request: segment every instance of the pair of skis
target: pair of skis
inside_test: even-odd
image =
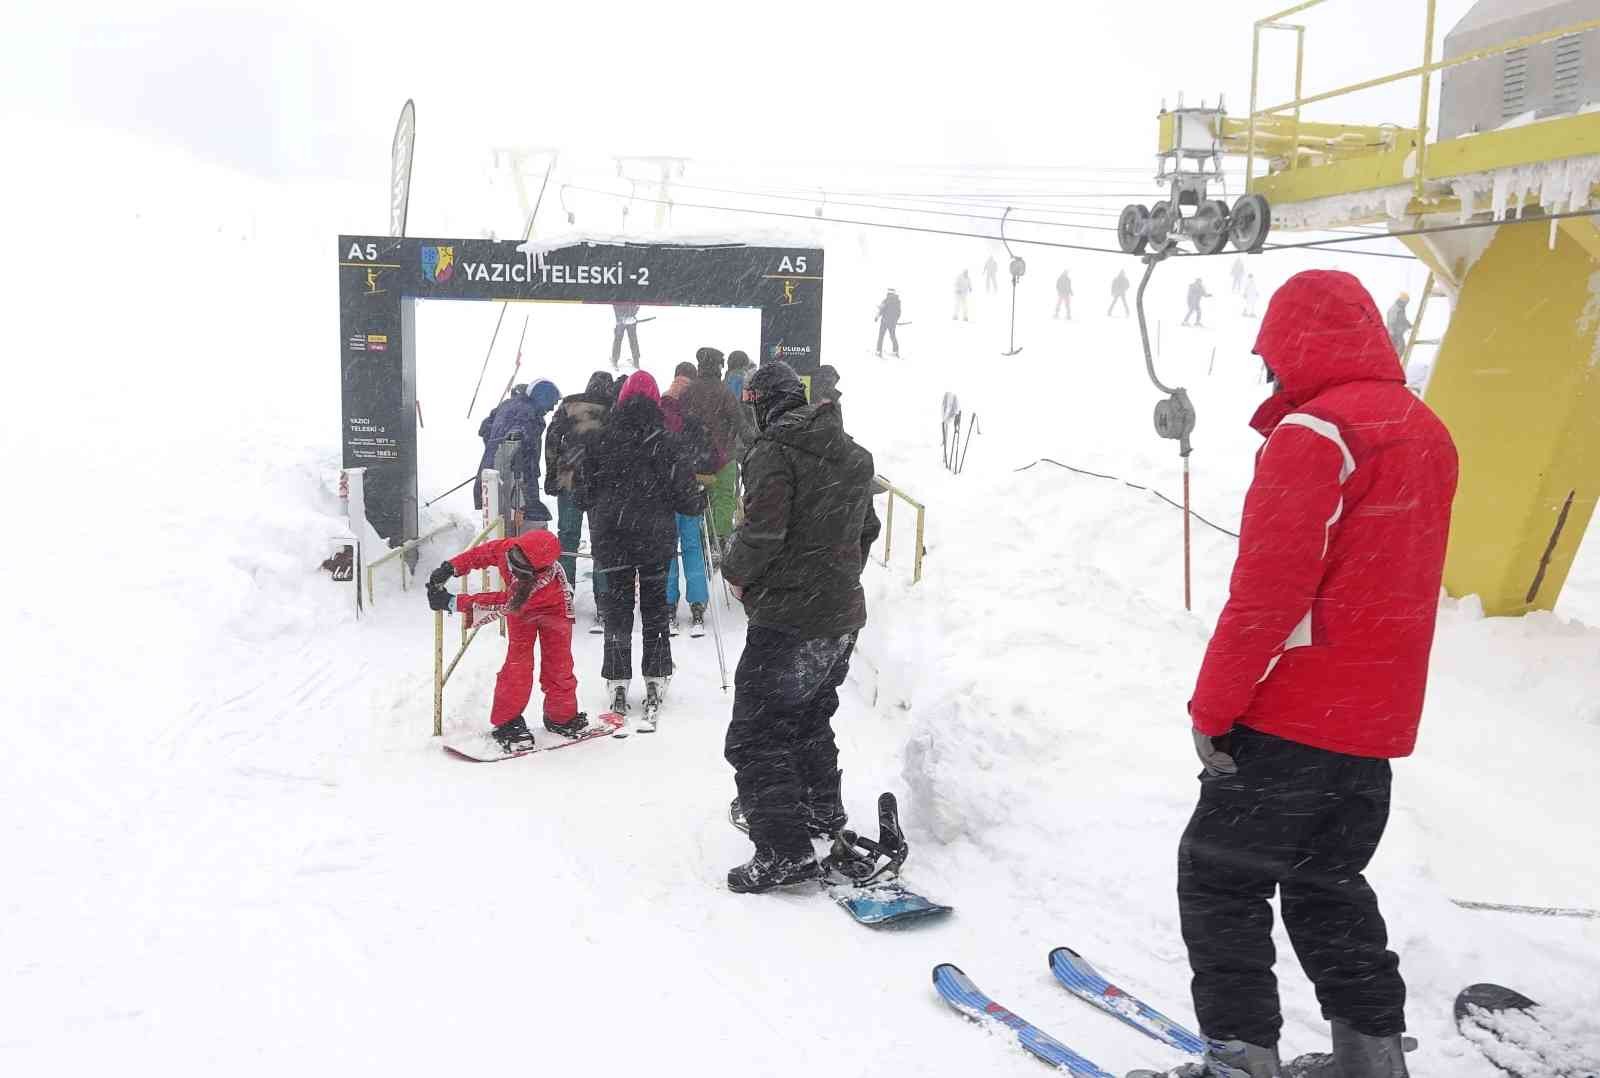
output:
[[[1051,972],[1062,987],[1084,1002],[1169,1047],[1195,1056],[1205,1052],[1205,1040],[1107,980],[1083,957],[1066,946],[1052,949],[1048,959]],[[1011,1030],[1020,1046],[1038,1058],[1078,1078],[1116,1078],[1112,1074],[985,995],[961,969],[947,962],[933,968],[932,978],[935,989],[950,1006],[975,1021],[996,1023]]]

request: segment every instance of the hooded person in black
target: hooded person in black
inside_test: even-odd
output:
[[[746,518],[734,533],[723,563],[723,574],[745,606],[750,628],[736,674],[733,712],[725,743],[725,757],[734,768],[739,801],[757,851],[751,861],[729,872],[730,890],[753,893],[818,877],[819,871],[810,839],[834,834],[845,824],[837,750],[831,725],[857,633],[867,619],[859,576],[880,525],[870,502],[875,471],[872,455],[849,439],[833,401],[807,405],[802,382],[785,362],[762,366],[745,385],[760,432],[744,464]]]
[[[656,382],[647,372],[636,372],[627,379],[615,406],[579,470],[576,487],[578,507],[589,512],[597,572],[608,575],[604,614],[605,642],[602,676],[607,681],[609,710],[625,714],[632,671],[631,647],[636,579],[643,638],[642,671],[646,681],[646,701],[663,696],[673,668],[668,632],[667,569],[677,550],[678,532],[675,514],[697,516],[704,510],[705,498],[677,444],[665,431]]]
[[[583,513],[578,507],[575,490],[577,473],[588,450],[598,436],[615,398],[612,375],[598,370],[591,376],[584,392],[564,398],[551,417],[545,436],[544,458],[546,466],[545,493],[557,498],[557,532],[564,555],[560,560],[569,581],[575,586],[577,582],[575,553],[581,540]],[[592,576],[597,613],[605,586],[603,574]]]

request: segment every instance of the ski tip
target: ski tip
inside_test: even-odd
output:
[[[941,963],[934,966],[932,970],[932,979],[936,984],[939,980],[942,971],[965,977],[964,971],[953,964],[949,963]]]
[[[1052,967],[1056,963],[1058,955],[1062,956],[1061,960],[1066,961],[1070,960],[1085,963],[1081,955],[1069,947],[1059,946],[1050,951],[1048,955],[1048,962]]]

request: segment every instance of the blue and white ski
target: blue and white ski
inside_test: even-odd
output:
[[[1091,964],[1070,948],[1058,947],[1049,953],[1049,964],[1052,972],[1063,987],[1082,1000],[1160,1042],[1183,1052],[1200,1055],[1207,1049],[1205,1040],[1152,1008],[1139,999],[1107,981]]]
[[[986,996],[960,968],[944,962],[933,969],[932,978],[935,989],[946,1002],[959,1012],[978,1022],[995,1022],[1011,1030],[1022,1047],[1034,1056],[1067,1072],[1075,1078],[1116,1078],[1111,1073],[1104,1070]]]

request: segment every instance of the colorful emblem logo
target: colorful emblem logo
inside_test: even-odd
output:
[[[431,283],[443,284],[449,282],[453,276],[455,262],[453,245],[423,245],[420,249],[421,269],[424,279]]]

